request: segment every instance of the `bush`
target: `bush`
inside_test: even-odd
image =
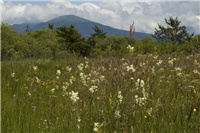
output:
[[[1,58],[2,60],[11,59],[18,59],[27,57],[27,54],[31,52],[29,50],[27,45],[22,38],[22,35],[20,34],[11,27],[10,25],[6,24],[2,23],[4,24],[1,24],[1,54]]]
[[[81,56],[86,57],[84,56],[89,56],[92,50],[91,46],[85,42],[83,41],[79,41],[81,42],[76,42],[72,44],[69,48],[69,49],[71,52],[75,52],[75,53],[80,55]]]

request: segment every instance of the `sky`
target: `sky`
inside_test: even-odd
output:
[[[43,22],[50,20],[59,16],[67,15],[71,14],[76,15],[83,18],[116,28],[125,30],[129,30],[130,25],[134,21],[136,32],[143,32],[153,34],[156,27],[157,29],[159,24],[166,26],[165,22],[165,18],[173,17],[174,18],[178,17],[178,20],[181,21],[181,25],[186,26],[189,32],[193,32],[196,34],[200,34],[200,4],[199,0],[183,0],[185,1],[177,0],[0,0],[0,7],[1,15],[0,20],[7,23],[12,24]]]

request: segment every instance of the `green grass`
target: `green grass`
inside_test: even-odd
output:
[[[2,94],[1,114],[2,118],[2,133],[13,132],[19,133],[20,132],[54,132],[75,133],[81,132],[85,133],[98,132],[113,133],[111,132],[136,133],[173,133],[177,132],[184,133],[196,133],[200,132],[200,54],[186,55],[175,54],[169,55],[148,55],[127,55],[123,57],[113,57],[90,59],[80,58],[76,58],[65,60],[44,60],[6,61],[2,62],[1,90]],[[71,101],[76,95],[72,98],[72,91],[78,94],[78,101]],[[127,71],[127,67],[129,67],[132,65],[135,71]],[[91,86],[95,86],[92,94],[91,90]],[[61,74],[57,73],[57,69],[61,71]],[[37,70],[32,69],[37,65]],[[71,68],[71,72],[69,69],[65,67]],[[121,96],[118,92],[121,91]],[[15,73],[13,77],[12,73]]]

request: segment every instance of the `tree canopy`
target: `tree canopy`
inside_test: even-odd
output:
[[[171,17],[168,18],[170,19],[166,19],[165,17],[165,21],[168,26],[167,27],[161,26],[163,25],[158,24],[158,28],[160,29],[155,28],[155,31],[153,37],[157,39],[159,41],[165,41],[169,42],[173,44],[181,44],[183,43],[191,40],[194,34],[194,33],[191,34],[187,32],[186,27],[184,26],[180,26],[181,21],[179,21],[177,17],[175,19]]]
[[[103,32],[103,30],[99,28],[99,27],[95,25],[95,27],[93,27],[93,29],[95,32],[95,33],[90,35],[93,37],[105,38],[106,34],[107,33]]]

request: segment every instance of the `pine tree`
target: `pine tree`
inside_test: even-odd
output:
[[[48,26],[49,29],[54,29],[54,24],[53,23],[49,23]]]
[[[95,27],[93,27],[93,29],[95,32],[95,33],[90,35],[93,37],[95,37],[96,36],[100,38],[105,38],[106,37],[106,33],[104,32],[103,31],[103,30],[99,28],[99,27],[95,25]]]
[[[27,32],[30,32],[31,31],[29,25],[26,25],[25,29],[26,27],[25,31]]]
[[[187,32],[186,27],[184,26],[180,26],[181,21],[178,21],[178,20],[177,16],[174,20],[172,17],[169,17],[168,21],[165,17],[165,21],[168,26],[166,27],[163,26],[159,24],[158,25],[159,30],[158,28],[157,30],[155,27],[155,31],[153,37],[157,39],[159,41],[165,41],[169,42],[173,44],[181,44],[183,43],[191,40],[194,34],[194,33],[191,34]]]

